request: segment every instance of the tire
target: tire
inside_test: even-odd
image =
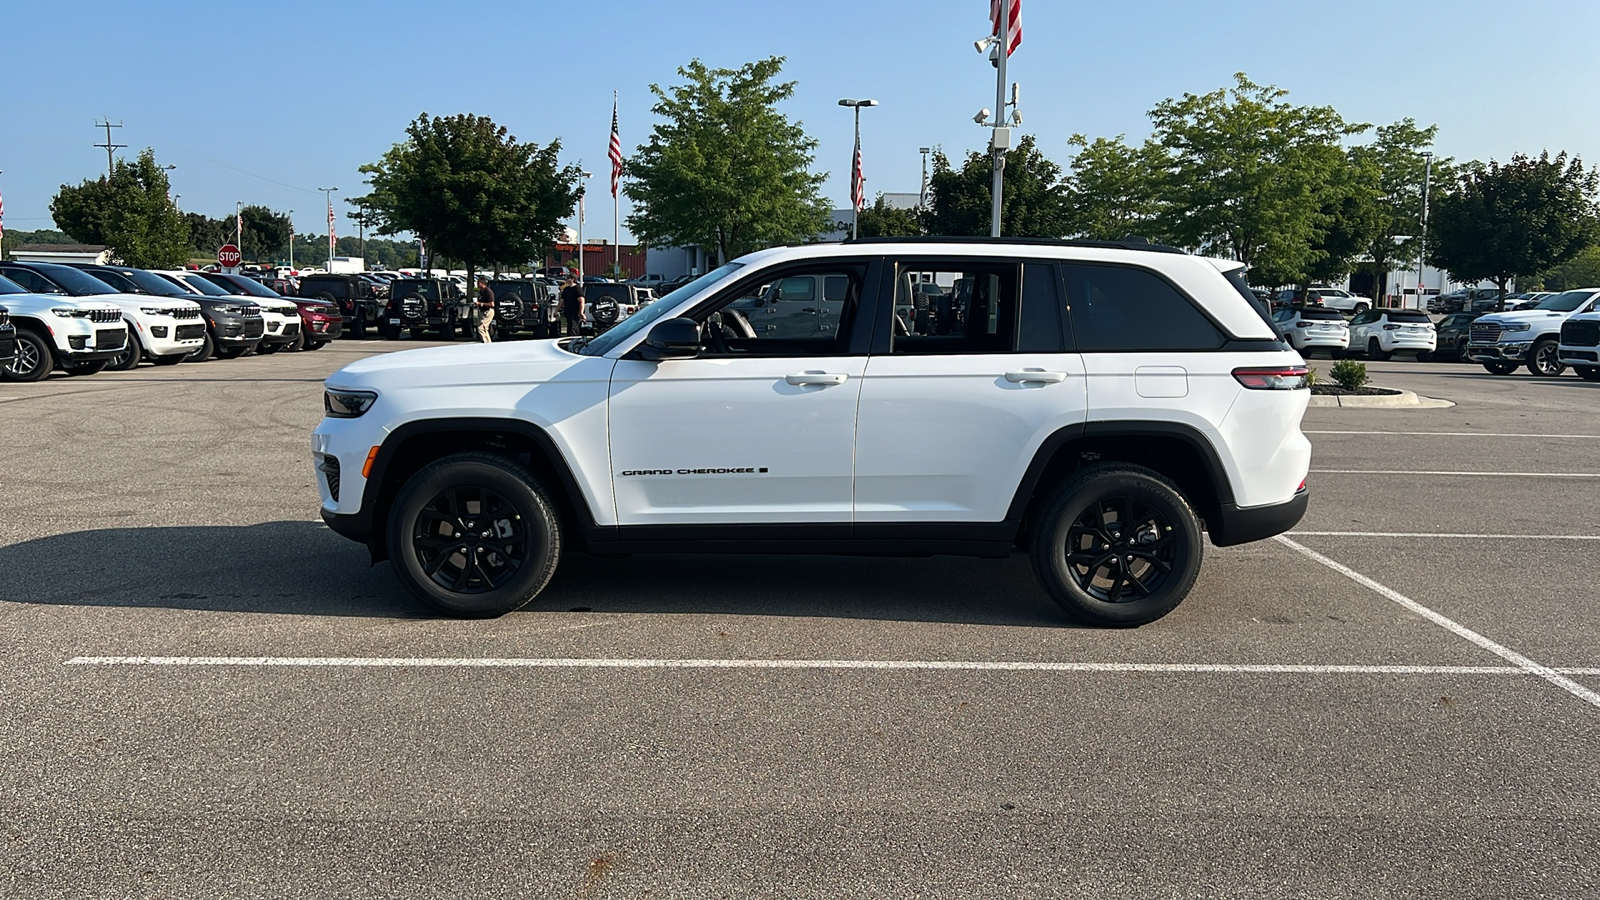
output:
[[[44,338],[30,331],[26,331],[19,328],[16,332],[16,355],[10,365],[6,367],[3,374],[6,381],[21,382],[37,382],[47,377],[54,367],[54,358],[51,348]]]
[[[256,351],[263,355],[270,355],[289,345],[271,344],[263,342],[257,346]]]
[[[149,360],[153,365],[165,367],[175,365],[187,359],[187,354],[174,354],[176,355],[150,356]]]
[[[128,330],[127,344],[123,353],[111,358],[105,368],[111,371],[127,371],[135,369],[144,356],[142,348],[134,331],[130,326]]]
[[[384,321],[378,327],[380,334],[385,340],[394,341],[400,339],[402,332],[402,328]]]
[[[1514,362],[1498,361],[1490,361],[1482,363],[1483,366],[1490,374],[1502,376],[1513,374],[1519,368],[1519,364]]]
[[[1416,361],[1425,363],[1433,361],[1435,356],[1434,352],[1421,352],[1416,355]]]
[[[366,335],[367,323],[364,308],[358,308],[349,331],[350,336],[355,339],[364,339]]]
[[[1576,374],[1584,380],[1600,382],[1600,367],[1585,367],[1574,367]]]
[[[84,376],[97,374],[105,370],[108,365],[109,360],[95,360],[86,362],[62,365],[63,372],[70,376]]]
[[[302,329],[297,333],[295,341],[288,345],[286,349],[292,352],[299,352],[305,349],[307,343],[304,330],[305,326],[302,322]]]
[[[491,618],[525,606],[547,585],[559,561],[561,545],[555,502],[533,474],[512,460],[489,453],[467,452],[447,456],[424,467],[409,479],[396,496],[389,518],[388,549],[396,576],[418,599],[444,614],[468,618]],[[492,500],[494,523],[476,521]],[[497,544],[492,541],[502,529],[506,534]],[[474,501],[480,508],[474,512],[468,508]],[[480,560],[495,568],[481,569]]]
[[[1371,337],[1369,341],[1366,354],[1369,359],[1375,361],[1386,361],[1392,358],[1392,353],[1387,353],[1382,351],[1380,343],[1376,337]]]
[[[329,341],[308,341],[305,346],[306,351],[313,351],[318,350],[325,346]]]
[[[229,360],[236,359],[244,355],[250,347],[225,347],[215,349],[215,356],[219,359]]]
[[[1091,466],[1075,474],[1053,490],[1033,525],[1030,553],[1037,577],[1055,602],[1076,619],[1110,627],[1134,627],[1152,622],[1171,612],[1191,590],[1199,572],[1203,543],[1198,517],[1172,482],[1153,470],[1136,465],[1114,463]],[[1131,542],[1122,524],[1136,523]],[[1126,591],[1143,589],[1142,595],[1129,600]]]
[[[1551,377],[1558,376],[1565,371],[1566,366],[1559,361],[1557,342],[1551,338],[1546,338],[1536,342],[1529,351],[1526,365],[1531,374],[1540,376]]]
[[[204,341],[202,345],[183,357],[184,361],[194,363],[207,361],[212,358],[215,352],[215,343],[208,330],[204,336]]]
[[[1370,307],[1368,303],[1357,303],[1352,311],[1354,315],[1359,315],[1362,313],[1367,311]]]

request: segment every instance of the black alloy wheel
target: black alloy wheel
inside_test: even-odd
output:
[[[16,333],[16,354],[11,363],[4,371],[4,379],[8,381],[25,382],[36,382],[45,379],[54,367],[54,359],[50,348],[43,338],[33,332],[18,329]]]
[[[553,501],[535,476],[516,462],[490,453],[468,452],[451,455],[428,465],[409,479],[396,497],[389,523],[388,546],[397,576],[415,596],[436,609],[451,615],[477,618],[498,616],[524,606],[546,586],[560,557],[560,532]]]
[[[1200,567],[1202,540],[1198,519],[1174,484],[1152,469],[1126,464],[1104,464],[1083,469],[1053,491],[1034,527],[1031,554],[1037,576],[1055,601],[1073,616],[1091,623],[1117,627],[1138,626],[1160,618],[1177,606],[1192,588]]]
[[[1566,366],[1560,362],[1557,342],[1551,338],[1545,338],[1535,343],[1528,355],[1527,366],[1530,372],[1535,375],[1550,377],[1558,376],[1565,371]]]
[[[136,368],[143,357],[142,348],[132,327],[130,325],[126,344],[123,351],[110,359],[106,368],[111,371],[128,371]]]

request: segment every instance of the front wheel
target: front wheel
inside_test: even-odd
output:
[[[193,363],[202,362],[211,359],[215,351],[215,343],[209,331],[207,331],[202,344],[184,357],[185,361]]]
[[[123,351],[110,359],[106,368],[111,371],[126,371],[135,369],[143,357],[143,351],[133,327],[129,327],[126,346]]]
[[[1386,361],[1392,358],[1392,354],[1382,350],[1379,340],[1375,337],[1369,339],[1366,356],[1371,360],[1376,361]]]
[[[70,376],[84,376],[97,374],[107,369],[108,361],[103,359],[79,363],[69,363],[62,366],[63,371]]]
[[[264,355],[268,355],[276,353],[286,345],[270,344],[263,342],[257,346],[257,353]]]
[[[161,367],[175,365],[183,361],[187,358],[187,354],[180,353],[161,356],[151,356],[150,361],[153,365]]]
[[[1559,360],[1557,342],[1549,337],[1535,343],[1529,353],[1527,365],[1531,374],[1550,377],[1558,376],[1564,372],[1566,367]]]
[[[1500,361],[1487,361],[1482,363],[1485,370],[1492,374],[1502,376],[1511,374],[1517,370],[1518,364],[1514,362]]]
[[[1190,591],[1198,575],[1202,554],[1202,537],[1198,518],[1177,488],[1161,474],[1143,467],[1125,464],[1105,464],[1083,469],[1054,490],[1034,525],[1030,554],[1037,576],[1051,597],[1073,617],[1102,626],[1131,627],[1153,622],[1173,610]]]
[[[11,363],[3,372],[4,380],[19,382],[37,382],[47,377],[54,367],[54,359],[51,348],[44,338],[30,331],[19,329],[16,332],[16,354]]]
[[[1600,368],[1584,366],[1585,367],[1575,367],[1575,371],[1578,376],[1584,380],[1591,381],[1600,381]]]
[[[388,548],[398,579],[421,601],[448,615],[475,618],[497,617],[526,605],[547,585],[560,557],[560,532],[553,500],[538,479],[524,467],[505,457],[476,451],[449,455],[427,466],[409,479],[395,498],[388,525]]]

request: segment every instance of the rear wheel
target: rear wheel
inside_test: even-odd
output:
[[[1371,337],[1369,341],[1366,354],[1368,358],[1374,361],[1386,361],[1392,358],[1392,354],[1382,351],[1380,341],[1375,337]]]
[[[134,331],[130,326],[126,345],[124,351],[110,359],[106,368],[112,371],[128,371],[136,368],[143,357],[143,350]]]
[[[1159,619],[1176,607],[1193,587],[1202,558],[1202,538],[1198,518],[1175,486],[1156,471],[1128,464],[1103,464],[1083,469],[1054,490],[1033,526],[1031,557],[1037,576],[1052,598],[1072,616],[1094,624],[1130,628]]]
[[[1363,302],[1361,303],[1357,303],[1353,309],[1353,312],[1356,316],[1366,311],[1370,308],[1368,304]]]
[[[1511,374],[1516,371],[1519,366],[1516,362],[1498,361],[1486,361],[1482,365],[1489,373],[1502,376]]]
[[[1557,342],[1551,338],[1545,338],[1535,343],[1528,354],[1527,366],[1531,374],[1550,377],[1557,376],[1563,373],[1566,367],[1559,360]]]
[[[423,468],[406,482],[396,497],[389,522],[388,547],[397,576],[414,595],[433,608],[450,615],[474,618],[496,617],[524,606],[546,586],[560,557],[560,532],[553,500],[531,471],[511,460],[488,453],[468,452],[447,456]]]
[[[50,347],[43,338],[32,332],[18,329],[16,333],[16,354],[12,362],[3,372],[5,380],[19,382],[37,382],[47,377],[54,366],[54,358]]]

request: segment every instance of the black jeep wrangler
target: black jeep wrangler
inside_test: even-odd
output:
[[[421,338],[428,330],[436,331],[441,339],[453,339],[458,333],[464,337],[471,337],[472,323],[468,307],[460,290],[451,282],[439,279],[401,278],[391,282],[387,307],[378,327],[382,335],[389,340],[398,339],[403,331],[409,330],[413,338]]]
[[[322,300],[335,304],[344,318],[346,333],[357,339],[364,338],[367,327],[376,327],[383,317],[384,303],[367,280],[357,275],[349,274],[317,273],[301,277],[298,297]]]
[[[551,280],[541,279],[491,280],[488,285],[495,298],[495,315],[493,326],[497,337],[509,337],[519,333],[531,333],[536,339],[554,335],[558,332],[559,306],[559,286]]]

